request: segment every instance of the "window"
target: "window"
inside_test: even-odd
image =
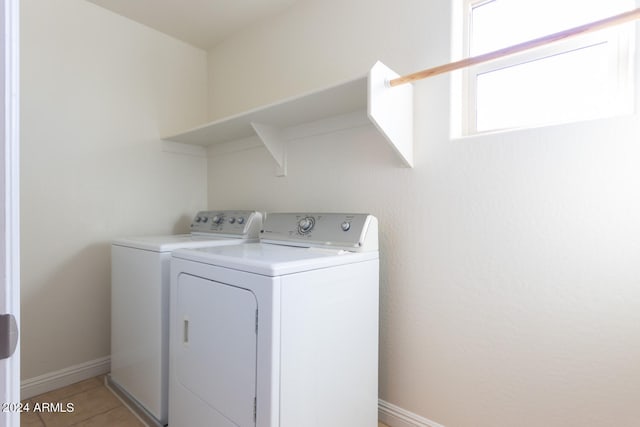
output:
[[[464,134],[469,134],[598,118],[633,112],[633,66],[634,24],[619,26],[566,40],[469,68],[464,71],[463,110],[462,126]],[[465,0],[465,56],[475,56],[625,12],[635,7],[635,0]]]

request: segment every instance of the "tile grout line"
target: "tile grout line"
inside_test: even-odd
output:
[[[78,395],[97,388],[102,386],[102,383],[98,380],[96,385],[80,391],[78,391],[68,395],[63,395],[62,397],[58,398],[58,400],[67,399],[74,396]],[[52,390],[48,392],[42,393],[40,394],[27,399],[29,401],[33,401],[47,394],[53,393],[66,388],[72,387],[75,384],[71,384],[71,385],[66,386],[59,389]]]
[[[75,424],[71,424],[67,427],[71,427],[74,426],[98,416],[105,414],[111,411],[116,409],[120,406],[122,406],[122,404],[119,405],[108,409],[102,412],[94,414],[86,419],[80,420],[74,423]],[[98,380],[98,385],[74,394],[69,396],[69,399],[70,397],[85,393],[88,391],[93,390],[99,388],[105,388],[109,393],[113,394],[104,384],[99,381]],[[47,427],[49,426],[44,426]]]
[[[68,427],[71,427],[79,425],[81,423],[85,422],[94,418],[100,416],[117,409],[122,406],[125,406],[121,404],[117,406],[116,406],[105,411],[100,413],[97,413],[87,418],[68,425]],[[45,425],[45,427],[49,427],[47,426]]]
[[[107,387],[98,379],[98,381],[96,381],[96,385],[71,394],[61,396],[55,399],[57,401],[54,403],[61,403],[62,400],[66,400],[71,401],[74,397],[88,392],[103,387],[112,394],[111,390]],[[77,421],[72,424],[68,424],[67,427],[71,427],[74,426],[98,416],[105,414],[119,407],[120,406],[125,406],[121,404],[119,405],[108,409],[102,412],[94,414],[86,418]],[[57,390],[52,390],[52,391],[35,396],[27,400],[32,402],[37,401],[39,397],[40,397]],[[38,417],[43,425],[45,427],[49,427],[49,425],[42,416],[41,413],[37,413]],[[74,384],[58,389],[58,391],[71,386]]]

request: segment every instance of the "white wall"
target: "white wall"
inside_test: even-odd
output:
[[[404,169],[372,128],[361,128],[297,141],[289,144],[289,172],[286,178],[275,178],[273,161],[262,148],[209,157],[209,205],[243,206],[274,211],[367,211],[379,216],[381,239],[381,307],[380,398],[449,427],[636,425],[640,416],[640,252],[640,116],[635,116],[453,140],[449,137],[450,77],[443,76],[415,83],[415,169]],[[288,12],[224,42],[209,52],[211,119],[342,81],[364,73],[378,58],[402,74],[450,61],[451,1],[392,0],[300,1]]]
[[[206,117],[206,53],[81,0],[26,0],[21,2],[22,47],[21,51],[22,149],[22,379],[28,379],[109,355],[110,319],[110,239],[123,235],[186,232],[191,214],[206,205],[206,159],[164,152],[158,135],[201,123]]]

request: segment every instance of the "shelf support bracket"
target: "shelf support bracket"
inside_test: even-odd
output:
[[[379,61],[369,71],[368,82],[368,104],[367,113],[369,118],[376,128],[380,131],[406,167],[413,168],[413,88],[411,84],[395,87],[391,87],[388,83],[399,75]]]
[[[251,122],[251,125],[259,138],[277,163],[276,176],[283,177],[287,175],[287,162],[285,141],[281,130],[277,127],[260,123]]]

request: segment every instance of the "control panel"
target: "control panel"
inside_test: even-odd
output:
[[[197,213],[192,222],[190,227],[192,233],[196,234],[201,233],[212,234],[210,233],[232,235],[247,235],[252,234],[257,235],[262,225],[262,214],[255,211],[215,211],[201,211]]]
[[[374,216],[366,214],[330,213],[269,213],[264,223],[260,238],[263,242],[286,244],[300,246],[336,248],[353,251],[378,250],[378,233],[377,220]]]

